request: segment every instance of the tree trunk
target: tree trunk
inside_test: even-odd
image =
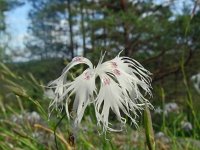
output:
[[[126,22],[123,22],[122,27],[123,25],[124,32],[123,36],[124,34],[124,44],[125,54],[126,56],[130,56],[131,54],[129,43],[128,28],[128,26]],[[120,6],[124,13],[126,12],[127,6],[127,0],[120,0]]]
[[[82,32],[81,30],[82,34],[82,38],[83,50],[83,56],[86,56],[86,45],[85,36],[86,38],[85,33],[84,19],[83,6],[83,5],[85,1],[83,0],[81,0],[80,8],[81,12],[81,26]]]
[[[71,58],[75,57],[74,56],[74,46],[73,35],[73,31],[72,27],[73,25],[72,20],[71,5],[71,1],[70,0],[66,0],[68,1],[68,6],[67,4],[68,8],[68,19],[70,34],[70,46]]]

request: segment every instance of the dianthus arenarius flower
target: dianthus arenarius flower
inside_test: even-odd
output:
[[[61,111],[64,105],[68,119],[73,118],[74,124],[77,127],[80,123],[86,108],[90,103],[94,104],[97,124],[102,126],[104,131],[110,130],[111,131],[118,131],[122,129],[113,129],[109,120],[109,115],[111,110],[115,114],[122,126],[126,123],[126,117],[127,115],[136,126],[137,126],[136,118],[138,113],[143,110],[145,105],[152,106],[149,102],[143,95],[140,90],[143,90],[143,93],[152,96],[151,91],[151,79],[150,77],[151,73],[147,70],[139,63],[135,60],[128,57],[120,57],[120,52],[115,58],[109,61],[103,62],[104,54],[101,58],[97,66],[95,68],[89,59],[82,57],[77,57],[73,58],[71,62],[67,65],[63,71],[62,75],[57,79],[52,82],[47,86],[54,89],[55,97],[50,103],[49,108],[51,111],[55,109]],[[68,81],[67,77],[69,73],[69,70],[79,64],[85,64],[89,67],[72,81]],[[73,107],[69,109],[69,103],[73,103]],[[74,100],[71,100],[73,96]],[[96,85],[100,82],[98,86]]]

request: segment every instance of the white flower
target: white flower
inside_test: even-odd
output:
[[[200,94],[200,73],[199,73],[195,75],[194,74],[191,78],[192,83],[193,82],[194,87],[199,94]]]
[[[128,57],[123,57],[117,56],[113,59],[109,61],[103,63],[104,54],[101,58],[96,68],[92,65],[91,61],[86,58],[82,57],[75,57],[72,62],[67,65],[62,74],[59,78],[52,82],[48,86],[54,89],[55,97],[51,102],[49,106],[50,110],[58,109],[62,111],[64,104],[66,111],[68,119],[73,118],[74,122],[74,126],[78,126],[80,123],[86,108],[91,102],[94,106],[98,125],[102,126],[104,131],[110,130],[111,131],[119,131],[119,129],[112,129],[111,125],[112,125],[109,121],[109,117],[110,111],[114,112],[114,113],[123,126],[126,122],[124,115],[128,116],[137,127],[136,117],[139,115],[137,113],[144,109],[144,105],[152,106],[149,102],[143,95],[140,90],[143,90],[148,95],[152,96],[151,91],[151,79],[150,77],[151,73],[135,60]],[[79,64],[85,64],[89,67],[81,74],[72,81],[69,81],[68,78],[69,70]],[[69,103],[73,103],[73,107],[72,110],[67,107],[69,107]],[[71,100],[73,94],[75,96],[74,100]],[[100,82],[98,87],[98,82]]]
[[[50,99],[54,99],[55,98],[55,94],[53,90],[52,89],[48,89],[44,91],[44,96]]]
[[[179,105],[178,107],[177,103],[173,102],[171,102],[164,105],[164,113],[167,117],[168,115],[169,114],[173,112],[176,113],[179,111]]]
[[[161,114],[163,111],[160,107],[159,105],[154,111],[156,114]]]
[[[192,124],[190,122],[184,121],[182,122],[181,123],[181,127],[184,131],[188,132],[192,130],[193,128]]]

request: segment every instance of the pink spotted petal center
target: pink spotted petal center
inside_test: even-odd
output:
[[[103,80],[104,85],[109,85],[110,83],[110,79],[105,77]]]
[[[119,76],[120,74],[121,76],[121,72],[117,69],[114,69],[113,72],[114,74]]]
[[[79,62],[83,60],[83,57],[76,57],[72,59],[72,61]]]
[[[116,62],[111,62],[111,64],[113,68],[117,68],[118,66]]]
[[[84,74],[84,79],[87,80],[89,80],[91,77],[91,73],[87,72]]]

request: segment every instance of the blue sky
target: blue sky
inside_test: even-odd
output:
[[[11,36],[11,41],[10,43],[12,47],[24,47],[23,40],[24,42],[24,36],[27,36],[27,29],[29,24],[28,13],[31,8],[31,6],[30,5],[26,3],[25,5],[18,7],[17,8],[10,11],[6,13],[6,17],[7,31]]]

